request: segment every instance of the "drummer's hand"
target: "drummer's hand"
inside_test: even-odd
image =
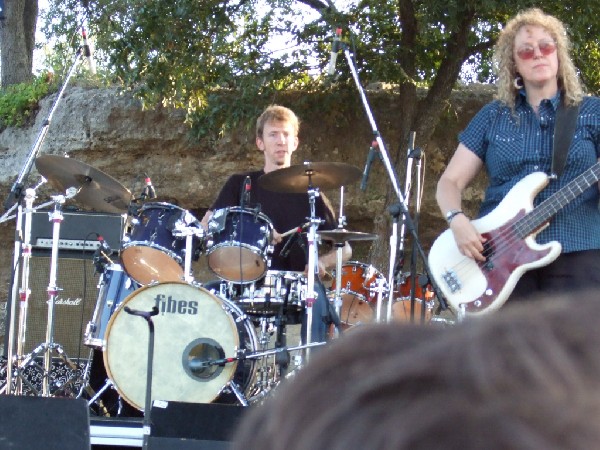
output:
[[[280,243],[283,239],[282,235],[275,230],[273,230],[272,244],[275,245]]]

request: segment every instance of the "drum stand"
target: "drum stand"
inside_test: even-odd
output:
[[[186,210],[183,219],[183,223],[179,219],[176,223],[172,233],[174,237],[185,237],[184,273],[184,281],[190,283],[194,281],[191,265],[193,249],[193,238],[196,237],[202,242],[205,236],[205,232],[202,226],[190,226],[195,219],[195,217]]]
[[[58,255],[58,248],[60,232],[60,226],[63,219],[62,210],[62,206],[67,198],[72,198],[77,194],[77,190],[69,187],[67,196],[61,195],[52,196],[55,206],[54,210],[50,217],[50,221],[53,222],[53,232],[49,282],[47,290],[48,294],[48,313],[47,318],[46,341],[35,348],[23,361],[21,367],[25,367],[31,363],[35,364],[35,358],[43,353],[44,358],[42,388],[42,396],[50,397],[50,387],[49,383],[51,374],[52,364],[52,353],[56,352],[61,359],[72,369],[76,369],[79,367],[70,360],[64,351],[61,345],[53,342],[54,322],[54,308],[56,299],[59,289],[56,285],[57,277]],[[71,383],[71,378],[61,388]]]
[[[315,282],[315,274],[319,271],[317,260],[318,250],[316,234],[317,228],[323,221],[316,217],[316,198],[320,195],[318,188],[312,187],[311,174],[308,172],[308,192],[310,208],[309,228],[308,237],[308,265],[307,282],[306,305],[307,326],[306,327],[306,344],[312,344],[313,307],[316,299]],[[307,346],[306,359],[309,360],[310,354],[310,346]]]
[[[334,309],[337,316],[339,319],[341,316],[341,308],[342,304],[341,291],[343,255],[343,250],[345,246],[345,242],[336,242],[333,243],[336,248],[336,267],[335,271],[336,275],[335,282],[335,292],[333,302]],[[340,189],[340,210],[338,220],[338,229],[343,230],[346,225],[346,218],[343,213],[344,195],[344,188],[343,185]],[[334,337],[338,337],[341,331],[339,327],[335,326],[333,333]]]

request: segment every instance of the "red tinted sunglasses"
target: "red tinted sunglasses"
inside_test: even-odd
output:
[[[518,57],[523,60],[528,60],[534,58],[535,54],[535,47],[527,44],[519,48],[516,52]],[[547,56],[553,53],[556,49],[556,43],[553,41],[539,41],[538,46],[540,52],[543,56]]]

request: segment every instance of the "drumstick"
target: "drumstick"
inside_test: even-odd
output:
[[[308,222],[298,227],[293,228],[281,234],[281,237],[284,238],[296,232],[301,232],[303,228],[307,227],[310,223],[311,222]]]

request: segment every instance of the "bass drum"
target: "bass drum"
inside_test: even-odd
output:
[[[247,396],[252,388],[256,370],[254,360],[250,359],[205,367],[203,362],[236,357],[238,351],[254,352],[257,348],[257,338],[251,322],[245,318],[241,310],[228,300],[220,298],[205,289],[181,282],[171,282],[143,287],[126,298],[109,322],[105,336],[104,362],[108,376],[123,399],[139,410],[143,410],[145,405],[149,334],[149,326],[144,318],[126,313],[125,308],[141,311],[150,311],[156,305],[160,313],[152,318],[155,331],[152,380],[152,400],[177,401],[196,403],[210,403],[216,400],[228,403],[235,401],[236,397],[227,394],[227,388],[230,382],[235,384],[239,391]]]

